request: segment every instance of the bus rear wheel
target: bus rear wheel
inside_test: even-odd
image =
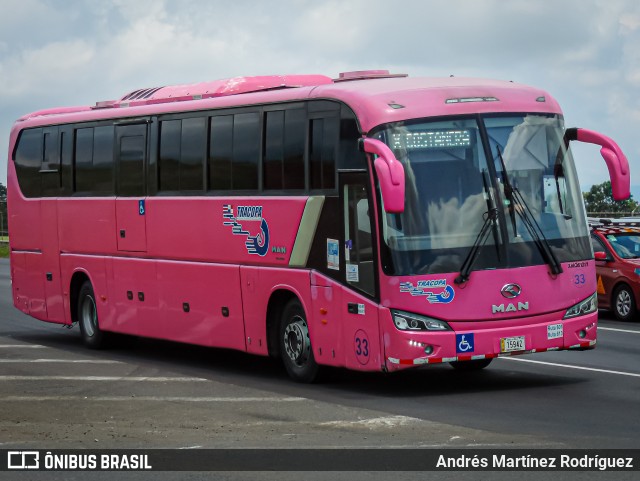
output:
[[[456,361],[450,363],[452,367],[458,370],[463,371],[475,371],[480,370],[485,368],[492,362],[493,358],[486,358],[484,359],[480,359],[465,361]]]
[[[77,306],[77,317],[83,342],[88,347],[94,349],[99,349],[105,346],[107,335],[100,329],[98,319],[97,306],[93,289],[91,283],[87,280],[82,285],[79,291]]]
[[[310,383],[314,381],[319,371],[319,367],[315,360],[311,344],[306,316],[303,307],[297,299],[293,299],[287,303],[283,310],[279,332],[281,358],[288,374],[294,381],[302,383]]]

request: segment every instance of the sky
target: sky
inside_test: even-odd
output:
[[[98,101],[116,99],[138,88],[190,83],[242,76],[281,74],[321,74],[336,78],[341,71],[384,69],[417,77],[468,76],[508,80],[544,89],[559,101],[564,113],[566,126],[593,129],[614,138],[630,160],[633,198],[640,199],[640,0],[371,0],[233,0],[0,0],[0,150],[7,153],[10,128],[18,117],[35,110],[62,106],[93,105]],[[582,191],[608,180],[608,172],[596,146],[575,145],[574,153]],[[6,158],[0,156],[0,182],[6,184]]]

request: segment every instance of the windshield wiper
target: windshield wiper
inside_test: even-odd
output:
[[[550,266],[551,272],[554,276],[563,272],[562,266],[553,252],[542,230],[537,222],[524,198],[517,188],[510,183],[509,176],[503,157],[498,146],[495,146],[500,160],[504,175],[503,183],[504,185],[504,195],[510,203],[509,207],[511,215],[515,235],[517,235],[514,211],[517,212],[530,235],[546,263]]]
[[[498,211],[488,186],[486,169],[483,169],[482,176],[485,192],[487,196],[487,203],[488,211],[484,213],[485,219],[480,231],[475,240],[461,267],[460,273],[454,281],[457,284],[462,284],[468,280],[473,266],[479,254],[480,248],[486,243],[489,233],[489,228],[492,227],[498,259],[500,260],[500,253],[497,236],[497,225]]]
[[[471,249],[465,259],[463,263],[459,274],[454,281],[455,284],[461,284],[466,282],[469,278],[473,266],[478,256],[481,247],[485,244],[490,232],[490,227],[496,225],[498,213],[497,207],[496,209],[495,207],[484,213],[485,219],[481,229]]]

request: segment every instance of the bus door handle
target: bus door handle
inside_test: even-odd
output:
[[[126,238],[126,231],[123,229],[121,229],[120,232],[120,238]]]

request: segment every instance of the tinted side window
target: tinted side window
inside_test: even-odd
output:
[[[284,179],[284,189],[305,189],[305,173],[304,154],[306,138],[306,124],[307,118],[305,110],[301,109],[293,109],[285,111],[285,123],[284,128],[285,132],[284,169],[285,174]]]
[[[159,191],[202,191],[204,187],[204,163],[206,147],[206,138],[205,117],[161,121],[160,132],[159,181]]]
[[[180,162],[181,134],[182,120],[171,120],[160,122],[160,149],[158,169],[159,171],[159,191],[178,191],[180,188]]]
[[[265,134],[263,164],[263,184],[265,190],[282,190],[284,186],[284,111],[270,111],[265,114]]]
[[[91,172],[93,165],[93,140],[94,128],[87,128],[77,129],[75,136],[75,156],[74,171],[75,173],[74,192],[79,192],[88,193],[92,191],[92,183]]]
[[[342,106],[341,110],[340,129],[339,138],[338,169],[367,169],[366,154],[358,149],[358,140],[361,136],[355,116],[349,108]]]
[[[114,130],[113,126],[78,128],[75,133],[74,192],[93,195],[109,195],[114,193],[113,184],[114,177],[113,158],[113,146]]]
[[[41,189],[42,196],[57,196],[61,194],[61,149],[59,145],[59,133],[57,127],[48,127],[43,130],[43,159],[40,171]]]
[[[209,171],[209,185],[212,190],[258,190],[258,166],[260,158],[261,137],[260,126],[260,114],[251,112],[232,115],[225,115],[212,117],[210,127]]]
[[[206,139],[205,118],[191,118],[182,120],[181,147],[180,172],[180,190],[187,191],[200,191],[204,190],[204,164],[206,148]]]
[[[319,118],[312,119],[310,123],[310,185],[311,189],[335,189],[336,165],[335,159],[337,147],[339,124],[338,117],[333,117]]]
[[[117,194],[121,196],[141,196],[145,195],[144,171],[144,164],[146,156],[146,140],[147,124],[122,125],[116,127],[118,170]]]
[[[102,126],[94,128],[93,164],[92,175],[94,184],[92,189],[95,193],[102,194],[114,194],[114,158],[113,154],[114,138],[114,126]]]
[[[31,129],[22,131],[16,148],[15,159],[15,164],[18,180],[22,193],[27,197],[38,197],[41,193],[41,188],[39,172],[41,167],[43,155],[42,152],[42,129]]]
[[[270,111],[265,114],[265,132],[263,166],[263,184],[265,190],[300,190],[305,188],[305,176],[304,153],[306,129],[306,111],[302,109],[287,109],[289,110]]]
[[[225,115],[223,116],[216,116],[211,118],[210,131],[209,172],[209,187],[214,190],[228,190],[232,188],[232,168],[231,168],[233,152],[233,115]]]
[[[260,118],[258,113],[235,114],[234,119],[233,144],[232,179],[232,188],[240,190],[254,190],[258,189],[258,165],[260,157]]]

